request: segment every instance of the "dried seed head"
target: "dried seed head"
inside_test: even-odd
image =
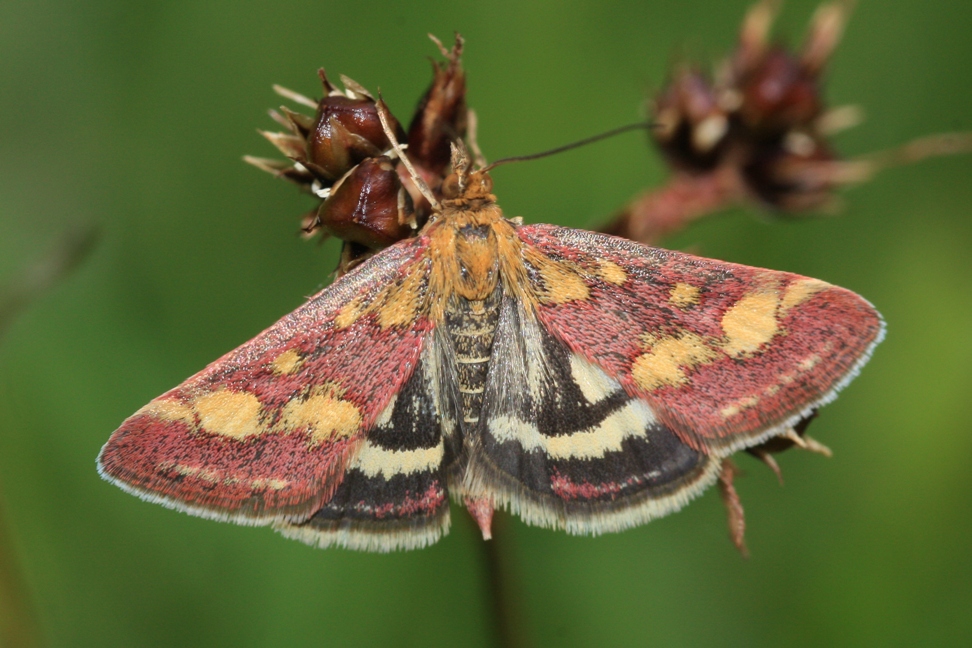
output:
[[[728,113],[719,103],[716,91],[708,79],[695,69],[681,68],[675,75],[667,87],[656,99],[653,121],[657,126],[651,133],[659,147],[673,165],[693,170],[713,168],[721,159],[729,129]]]
[[[834,131],[819,81],[823,65],[839,40],[848,3],[829,3],[820,8],[802,53],[769,42],[769,33],[780,2],[764,0],[754,5],[744,19],[736,51],[719,66],[714,79],[693,68],[681,66],[655,101],[653,120],[658,126],[651,136],[677,172],[694,176],[718,174],[720,187],[736,185],[736,194],[725,196],[732,202],[754,200],[783,212],[796,212],[828,206],[834,199],[834,190],[845,177],[839,171],[841,163],[826,138]],[[614,231],[671,230],[668,222],[664,228],[612,225]]]
[[[442,175],[450,161],[450,143],[466,137],[467,117],[465,73],[461,66],[461,55],[464,42],[461,36],[456,34],[454,47],[448,51],[433,35],[429,36],[438,46],[446,61],[444,66],[433,59],[433,80],[417,107],[408,130],[408,140],[409,153],[414,162],[433,174]]]
[[[822,112],[824,102],[818,85],[816,72],[803,66],[799,58],[781,46],[770,48],[752,69],[745,70],[736,83],[742,99],[738,112],[745,125],[755,137],[775,135],[793,128],[809,126]]]
[[[280,111],[271,110],[269,115],[289,132],[260,132],[291,160],[290,164],[273,162],[258,158],[245,158],[248,162],[261,169],[302,184],[309,192],[315,184],[326,188],[364,159],[381,155],[390,147],[377,115],[376,102],[370,94],[353,80],[343,77],[346,87],[345,91],[338,90],[327,78],[324,71],[319,70],[326,96],[317,101],[285,88],[274,86],[276,93],[301,105],[313,105],[316,109],[315,116],[310,116],[281,106]],[[404,132],[397,120],[391,117],[394,131],[404,138]]]
[[[368,250],[377,250],[413,234],[417,221],[411,199],[400,181],[395,162],[383,155],[390,149],[390,143],[378,115],[378,105],[372,94],[355,81],[343,76],[344,91],[332,84],[323,70],[318,70],[324,92],[323,99],[314,100],[280,86],[273,86],[278,94],[302,106],[312,106],[317,110],[312,117],[282,106],[279,112],[271,109],[270,116],[289,132],[260,132],[289,158],[289,162],[246,156],[245,161],[276,176],[291,180],[324,201],[318,208],[301,217],[301,232],[304,237],[333,235],[346,241],[355,252],[343,255],[357,262]],[[406,135],[399,122],[387,112],[390,131],[402,139]],[[342,262],[342,271],[354,264]]]
[[[286,132],[262,132],[290,161],[278,161],[246,156],[244,160],[262,170],[294,182],[323,201],[316,210],[302,216],[301,231],[305,237],[334,235],[346,242],[338,272],[343,273],[375,251],[410,236],[424,224],[441,197],[440,189],[449,169],[449,143],[466,135],[468,113],[465,102],[465,74],[460,64],[463,41],[457,33],[454,47],[449,51],[433,38],[446,60],[445,64],[433,63],[433,81],[417,107],[408,132],[408,159],[392,142],[407,141],[401,125],[375,96],[360,84],[342,75],[343,90],[330,81],[323,69],[318,72],[325,96],[318,101],[277,85],[273,90],[297,105],[315,108],[313,116],[284,107],[269,114]]]
[[[783,210],[818,206],[827,202],[833,186],[821,186],[819,173],[812,180],[799,178],[799,171],[834,161],[832,150],[818,126],[824,124],[825,105],[818,80],[820,67],[806,65],[805,58],[780,45],[769,45],[768,35],[778,7],[778,2],[763,1],[755,5],[745,18],[736,52],[720,66],[718,78],[714,80],[695,69],[684,67],[678,70],[657,100],[654,118],[660,127],[653,134],[657,144],[677,170],[695,174],[708,173],[719,167],[732,166],[738,172],[744,191],[773,207]],[[815,44],[824,36],[813,36],[822,30],[826,31],[831,46],[836,44],[833,16],[825,11],[809,40]]]
[[[744,19],[735,51],[715,67],[714,77],[681,65],[655,100],[650,120],[657,125],[651,136],[675,172],[667,186],[634,199],[604,231],[650,243],[687,225],[691,221],[734,204],[755,202],[782,214],[800,214],[820,210],[831,211],[838,201],[836,189],[848,184],[865,181],[887,165],[899,164],[909,156],[900,154],[906,147],[877,157],[870,156],[848,161],[839,159],[828,139],[835,133],[860,123],[861,111],[853,108],[829,109],[823,97],[821,80],[825,65],[840,39],[853,0],[837,0],[823,4],[814,16],[804,47],[795,51],[770,40],[771,27],[781,3],[777,0],[761,0],[753,5]],[[957,135],[958,145],[929,140],[931,155],[949,154],[972,147],[972,135]]]

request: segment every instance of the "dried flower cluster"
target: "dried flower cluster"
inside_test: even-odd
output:
[[[836,133],[860,123],[863,112],[855,106],[829,107],[823,96],[822,80],[827,63],[840,40],[853,2],[842,0],[822,4],[816,11],[803,46],[796,51],[769,38],[780,1],[763,0],[752,7],[743,21],[736,49],[709,76],[696,66],[680,65],[652,104],[651,119],[658,125],[652,137],[673,171],[666,185],[637,197],[604,231],[652,244],[699,218],[736,204],[757,205],[783,217],[833,211],[839,204],[837,191],[841,186],[867,181],[881,169],[930,157],[970,151],[972,140],[968,134],[943,134],[916,140],[899,148],[849,160],[840,159],[829,139]]]
[[[390,115],[386,106],[361,85],[342,75],[344,90],[338,89],[321,69],[319,73],[325,95],[317,101],[276,85],[277,94],[316,111],[313,117],[282,107],[269,113],[287,131],[263,133],[290,161],[248,157],[244,160],[261,169],[291,181],[322,200],[318,208],[303,217],[301,229],[305,237],[334,236],[345,241],[339,273],[343,273],[374,252],[411,235],[425,223],[431,207],[412,182],[400,159],[396,159],[380,122],[379,109]],[[449,167],[451,142],[466,136],[465,74],[460,61],[463,41],[458,35],[451,51],[433,38],[446,60],[445,66],[433,61],[433,81],[416,108],[407,133],[392,115],[391,124],[398,140],[407,143],[409,158],[436,196]]]
[[[829,109],[822,96],[821,79],[826,63],[841,38],[850,3],[834,2],[819,6],[803,46],[798,52],[770,40],[769,35],[779,2],[765,0],[753,6],[745,17],[736,49],[710,76],[695,66],[681,65],[654,101],[652,118],[658,125],[652,136],[674,171],[666,191],[649,193],[636,201],[610,226],[613,233],[644,241],[653,241],[683,226],[689,220],[736,202],[758,202],[783,214],[829,207],[838,185],[865,179],[868,170],[860,164],[839,161],[827,137],[858,122],[860,112],[852,107]]]

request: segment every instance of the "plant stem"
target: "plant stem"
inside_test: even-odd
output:
[[[501,511],[497,511],[493,519],[491,540],[481,540],[478,536],[478,526],[476,541],[479,546],[486,581],[489,606],[495,645],[500,648],[522,648],[527,645],[523,637],[517,613],[518,606],[514,606],[514,593],[517,589],[512,586],[512,571],[508,566],[510,550],[508,546],[509,517]]]
[[[5,528],[3,512],[0,507],[0,646],[4,646],[30,648],[43,645],[35,614],[32,608],[28,591],[19,571],[16,558],[12,549],[10,535]]]

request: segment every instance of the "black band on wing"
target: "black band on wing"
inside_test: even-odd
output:
[[[434,397],[426,361],[426,353],[409,380],[367,433],[333,497],[303,523],[277,526],[283,534],[317,546],[337,545],[353,549],[376,551],[417,548],[434,543],[449,527],[449,506],[445,475],[448,467],[456,458],[442,438],[440,414]]]
[[[620,502],[626,497],[647,490],[652,497],[669,495],[690,482],[707,463],[707,457],[684,444],[667,428],[657,423],[645,427],[643,436],[625,438],[621,441],[619,450],[606,451],[596,458],[552,458],[545,449],[527,451],[516,441],[499,442],[489,434],[484,436],[482,448],[496,470],[520,485],[527,492],[542,496],[556,496],[564,501],[556,503],[569,513],[576,508],[579,513],[589,510],[588,504],[595,502]]]
[[[503,308],[499,329],[519,327],[520,335],[496,337],[481,424],[470,454],[462,491],[468,497],[491,497],[496,506],[509,507],[527,522],[583,534],[622,530],[679,509],[718,477],[718,462],[686,445],[656,417],[648,403],[628,395],[619,384],[594,365],[577,356],[524,313]]]

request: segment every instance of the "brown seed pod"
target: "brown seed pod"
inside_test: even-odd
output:
[[[377,117],[377,102],[369,92],[353,80],[341,76],[346,88],[342,92],[330,82],[323,69],[318,71],[326,94],[321,100],[314,100],[279,86],[273,87],[279,94],[301,105],[316,108],[314,117],[291,110],[285,106],[270,112],[272,118],[286,128],[288,132],[260,132],[292,161],[290,163],[246,156],[245,160],[261,169],[295,182],[319,195],[364,159],[381,155],[391,147]],[[405,132],[393,117],[394,130],[403,138]]]
[[[801,59],[781,46],[777,46],[768,50],[755,67],[745,70],[732,89],[740,92],[741,100],[737,113],[742,123],[752,137],[774,137],[793,128],[813,128],[815,119],[821,115],[824,106],[816,71],[803,65]]]
[[[379,156],[390,148],[390,144],[382,129],[377,113],[377,102],[366,90],[357,84],[346,80],[346,91],[339,91],[330,83],[323,69],[319,69],[319,75],[326,91],[325,97],[320,100],[316,115],[306,137],[307,161],[312,171],[323,176],[319,179],[335,181],[353,168],[358,163],[368,158]],[[398,136],[404,138],[404,131],[393,117],[393,126]]]
[[[317,213],[317,224],[329,234],[348,242],[353,242],[369,249],[381,249],[412,235],[415,230],[415,218],[411,198],[402,185],[393,160],[386,156],[366,158],[355,167],[331,189],[330,195],[321,205]]]
[[[729,114],[719,103],[715,89],[705,76],[696,69],[684,68],[678,71],[670,83],[656,99],[653,120],[656,126],[652,134],[659,148],[673,166],[690,170],[709,170],[719,163],[724,154],[729,133]]]

